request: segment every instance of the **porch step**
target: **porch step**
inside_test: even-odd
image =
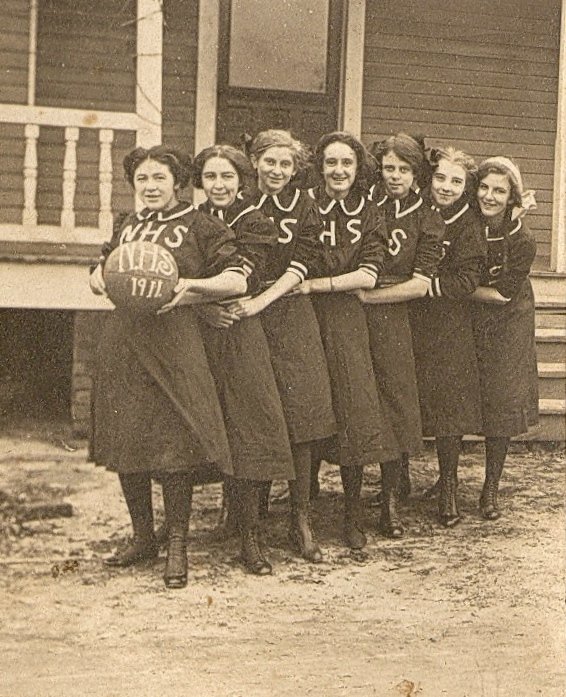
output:
[[[551,327],[566,328],[566,296],[565,299],[549,298],[543,298],[536,301],[536,326],[549,328]]]
[[[566,328],[556,327],[537,327],[535,335],[536,339],[538,361],[542,363],[557,363],[566,364]]]
[[[540,399],[566,399],[566,365],[562,363],[538,363],[539,387]]]

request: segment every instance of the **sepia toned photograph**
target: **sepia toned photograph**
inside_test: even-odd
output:
[[[566,692],[565,524],[566,424],[566,0],[72,0],[2,0],[0,12],[0,697],[562,697]]]

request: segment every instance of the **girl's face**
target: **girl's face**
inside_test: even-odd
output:
[[[482,214],[487,218],[503,217],[511,198],[511,186],[507,177],[505,174],[489,173],[480,181],[477,194],[478,201]]]
[[[140,163],[134,173],[133,181],[135,193],[146,208],[153,210],[168,210],[174,207],[178,204],[177,193],[180,186],[175,183],[173,175],[168,166],[152,159],[148,159]]]
[[[261,192],[272,195],[280,193],[289,182],[296,172],[296,167],[294,158],[291,149],[285,146],[272,146],[259,155],[259,157],[252,156],[252,164],[257,171],[258,179],[258,186]]]
[[[208,159],[203,166],[201,177],[204,192],[210,202],[214,207],[223,209],[231,206],[234,202],[240,186],[239,176],[237,171],[230,161],[222,157],[215,156]]]
[[[391,197],[397,199],[403,199],[408,195],[414,180],[414,174],[411,165],[406,161],[398,157],[394,152],[390,151],[383,156],[382,161],[382,174],[387,193]]]
[[[341,199],[345,198],[353,185],[355,180],[357,169],[357,158],[353,149],[345,143],[339,142],[334,142],[325,147],[322,166],[322,173],[325,183],[326,193],[333,198],[337,199]]]
[[[461,165],[442,159],[437,164],[437,168],[432,176],[431,189],[431,193],[435,204],[440,208],[449,207],[460,199],[464,192],[466,183],[466,171]]]

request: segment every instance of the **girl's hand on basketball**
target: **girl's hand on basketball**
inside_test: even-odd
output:
[[[229,328],[235,321],[239,321],[240,317],[226,308],[216,303],[211,303],[209,304],[201,305],[196,308],[198,314],[206,323],[215,328]]]
[[[164,314],[180,304],[184,304],[185,296],[190,287],[190,279],[180,279],[174,289],[175,294],[173,298],[167,303],[162,306],[157,312],[157,314]]]
[[[103,272],[102,265],[98,264],[94,270],[90,275],[89,281],[90,287],[93,293],[98,295],[102,295],[107,297],[106,287],[103,276]]]

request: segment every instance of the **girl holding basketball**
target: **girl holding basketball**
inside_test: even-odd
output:
[[[309,298],[302,296],[282,297],[305,280],[318,261],[318,239],[323,227],[316,205],[306,192],[298,189],[292,182],[294,175],[307,165],[307,152],[304,145],[284,130],[261,131],[254,139],[249,150],[252,163],[257,175],[257,184],[244,199],[275,222],[278,230],[278,244],[269,256],[265,274],[266,283],[262,292],[254,297],[235,302],[230,309],[242,318],[260,315],[268,343],[291,442],[296,480],[290,482],[291,512],[290,540],[305,559],[316,562],[322,560],[322,553],[314,538],[309,519],[311,462],[311,449],[315,441],[331,436],[336,428],[325,356],[316,317]]]
[[[125,551],[108,559],[107,564],[123,567],[157,557],[158,547],[154,532],[150,480],[156,477],[162,484],[168,536],[167,557],[164,576],[166,587],[181,588],[187,584],[186,539],[192,492],[192,477],[198,467],[215,463],[224,473],[233,474],[231,458],[221,410],[215,391],[195,313],[187,304],[190,294],[203,294],[220,298],[245,293],[250,267],[236,247],[233,234],[223,223],[195,210],[191,204],[179,200],[178,193],[189,181],[190,160],[165,145],[149,149],[137,148],[124,158],[125,175],[144,207],[141,211],[130,213],[117,222],[111,242],[104,247],[101,260],[91,276],[91,286],[94,292],[105,293],[104,263],[111,250],[127,241],[149,240],[168,249],[175,259],[180,277],[175,297],[163,309],[162,314],[136,314],[118,309],[108,315],[99,343],[93,407],[92,460],[118,473],[133,526],[133,542]]]

